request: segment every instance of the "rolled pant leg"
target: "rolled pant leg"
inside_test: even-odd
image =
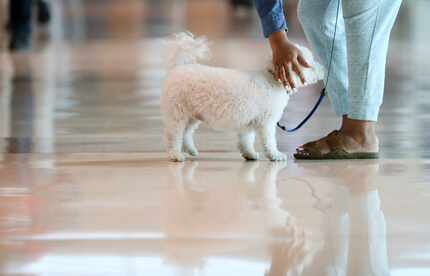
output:
[[[301,0],[299,5],[298,14],[307,39],[310,44],[313,51],[315,51],[324,67],[328,70],[330,64],[331,50],[333,41],[336,22],[336,15],[338,4],[338,0]],[[334,45],[334,50],[330,75],[328,80],[326,90],[335,112],[338,116],[342,116],[348,114],[348,71],[345,27],[342,14],[342,7],[340,7],[336,38]]]
[[[348,108],[348,117],[352,119],[373,121],[377,121],[380,107],[383,99],[386,61],[390,33],[398,13],[401,4],[401,0],[342,0],[343,12],[347,42],[348,70],[349,87]]]
[[[17,31],[25,33],[31,33],[31,20],[32,4],[32,0],[9,0],[9,8],[10,26],[13,31]]]

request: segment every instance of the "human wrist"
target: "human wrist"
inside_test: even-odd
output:
[[[271,34],[268,39],[269,39],[270,45],[273,48],[271,49],[275,48],[280,45],[288,42],[288,40],[287,33],[284,31],[278,31]]]

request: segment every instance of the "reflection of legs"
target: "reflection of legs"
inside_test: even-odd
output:
[[[287,162],[271,162],[264,164],[262,180],[258,182],[257,193],[262,200],[256,201],[267,214],[266,218],[270,220],[271,232],[275,240],[270,246],[271,254],[271,262],[270,267],[265,276],[292,275],[301,275],[308,262],[308,257],[312,255],[314,248],[308,244],[309,241],[305,235],[304,227],[293,217],[286,211],[281,208],[282,201],[278,197],[277,182],[280,172],[287,166]]]
[[[196,169],[198,166],[199,165],[198,162],[192,162],[186,164],[183,169],[183,174],[185,182],[186,183],[193,183],[194,181],[194,177]]]
[[[271,208],[280,210],[280,200],[278,196],[277,189],[277,181],[279,173],[287,166],[287,162],[272,162],[267,164],[266,162],[264,171],[263,178],[261,182],[259,194],[261,194],[263,202],[262,203],[265,208]]]
[[[186,192],[187,186],[193,185],[194,181],[194,177],[195,171],[199,165],[198,162],[192,162],[190,163],[176,163],[173,165],[169,166],[171,173],[172,178],[170,182],[175,184],[178,194],[182,196],[181,197],[185,198],[187,197]]]
[[[252,128],[248,130],[242,131],[239,135],[239,149],[243,157],[248,160],[258,160],[259,156],[257,152],[256,152],[254,148],[255,138],[255,132]]]
[[[335,275],[346,276],[346,274],[348,263],[349,242],[350,237],[349,233],[350,227],[350,219],[347,212],[349,197],[349,193],[346,187],[339,186],[335,186],[334,196],[332,206],[329,210],[328,215],[328,223],[327,236],[326,240],[329,242],[327,249],[331,251],[326,253],[334,256],[328,269],[329,271],[326,275]]]
[[[330,0],[301,0],[299,7],[299,18],[305,32],[306,37],[312,48],[317,54],[327,71],[330,65],[331,51],[334,35],[336,20],[336,14],[339,0],[334,1]],[[330,77],[328,81],[326,90],[331,101],[336,114],[340,116],[347,114],[348,108],[348,85],[347,64],[346,41],[343,18],[339,15],[336,38],[334,47]]]
[[[336,180],[341,180],[335,187],[334,200],[328,212],[329,227],[327,233],[329,237],[330,248],[334,255],[332,272],[337,272],[341,275],[389,275],[387,256],[385,219],[380,204],[380,200],[378,190],[374,189],[375,177],[377,173],[378,166],[372,165],[360,167],[354,166],[356,168],[349,170],[346,166],[341,174],[337,174]]]
[[[256,182],[256,171],[259,167],[260,162],[244,162],[241,167],[239,173],[239,180],[244,182],[246,185],[253,184]]]
[[[373,190],[359,196],[350,198],[349,208],[350,220],[350,234],[351,238],[349,259],[348,275],[389,275],[389,269],[386,242],[386,228],[384,215],[381,209],[379,194],[377,190]]]
[[[401,0],[358,1],[354,0],[342,0],[346,34],[347,38],[349,83],[348,114],[348,118],[358,120],[377,121],[379,110],[383,98],[385,75],[386,59],[388,48],[390,33],[400,8]]]

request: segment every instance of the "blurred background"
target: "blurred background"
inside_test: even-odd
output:
[[[260,24],[250,0],[67,0],[45,1],[13,0],[14,3],[30,3],[32,7],[27,19],[31,26],[17,32],[9,19],[9,1],[0,0],[0,17],[0,152],[72,152],[161,151],[161,126],[158,109],[158,100],[164,75],[165,50],[161,39],[173,33],[188,30],[198,35],[206,35],[212,42],[213,55],[210,64],[245,69],[260,69],[270,58],[270,51],[261,31]],[[430,10],[430,2],[426,0],[406,0],[393,31],[388,64],[385,103],[382,110],[380,134],[383,138],[395,135],[400,139],[381,139],[385,156],[398,157],[430,156],[426,144],[430,137],[425,127],[430,120],[426,111],[430,109],[429,57],[428,14]],[[282,149],[290,151],[301,141],[315,138],[337,126],[338,122],[326,101],[320,111],[321,116],[316,116],[304,130],[286,139],[282,136]],[[301,120],[317,99],[318,87],[306,89],[293,98],[284,121],[291,126]],[[198,137],[202,150],[235,151],[232,135],[218,135],[207,131]],[[296,17],[297,0],[285,1],[290,30],[289,35],[295,41],[306,44],[301,28]]]
[[[339,198],[355,203],[346,196],[344,186],[352,185],[356,198],[377,193],[375,186],[382,184],[381,192],[389,232],[375,232],[380,246],[388,242],[392,275],[428,275],[428,216],[425,206],[429,203],[430,139],[430,95],[429,0],[405,0],[393,31],[388,61],[385,97],[379,129],[383,157],[380,170],[383,177],[375,178],[380,165],[361,163],[311,163],[298,165],[292,161],[277,183],[277,174],[282,168],[262,162],[258,171],[251,163],[238,162],[235,133],[218,133],[204,128],[196,136],[199,149],[212,158],[212,162],[190,163],[184,168],[165,162],[159,102],[165,67],[166,50],[162,38],[186,30],[209,38],[213,52],[210,64],[250,70],[263,68],[271,56],[267,41],[263,37],[258,18],[250,0],[0,0],[0,273],[35,275],[123,275],[139,275],[140,269],[176,262],[192,268],[200,266],[200,256],[228,256],[208,264],[209,270],[217,268],[214,275],[227,275],[235,266],[225,260],[235,254],[242,258],[240,275],[267,275],[268,258],[264,237],[252,245],[245,239],[235,243],[228,239],[207,244],[208,251],[164,238],[163,234],[189,228],[196,231],[209,220],[207,231],[236,230],[242,236],[260,231],[269,215],[288,212],[307,222],[318,233],[318,223],[331,220],[312,206],[315,199],[311,184],[321,189],[339,191]],[[327,100],[305,128],[294,134],[277,133],[281,150],[290,152],[302,142],[317,138],[338,126],[338,120]],[[292,98],[283,120],[290,127],[302,120],[317,99],[320,87],[316,85],[302,90]],[[299,43],[306,44],[296,13],[297,0],[285,0],[290,38]],[[203,210],[195,224],[187,224],[180,197],[185,193],[191,196],[184,204],[193,215]],[[322,251],[309,275],[319,275],[325,257],[330,257],[332,239],[328,238],[328,251]],[[26,5],[26,12],[19,13],[16,22],[8,17],[11,2]],[[353,231],[351,252],[367,242]],[[351,257],[361,267],[368,252],[359,251]],[[260,212],[252,219],[261,203],[269,203],[269,213]],[[38,242],[31,239],[44,234],[46,239]],[[252,180],[254,170],[264,174]],[[283,254],[295,256],[282,248],[276,248]],[[180,178],[193,183],[184,186]],[[195,275],[184,270],[181,275]],[[63,274],[65,266],[71,274]],[[94,274],[93,268],[103,273]],[[341,240],[348,235],[340,233]],[[192,172],[197,172],[193,181]]]

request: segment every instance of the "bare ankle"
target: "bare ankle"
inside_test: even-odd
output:
[[[344,135],[353,138],[356,142],[362,145],[373,144],[377,143],[376,130],[376,122],[370,121],[359,120],[355,120],[344,117],[342,123],[340,131]]]

